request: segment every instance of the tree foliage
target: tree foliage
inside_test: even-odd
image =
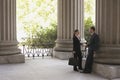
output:
[[[89,28],[94,25],[92,20],[90,16],[89,19],[88,17],[85,21],[85,38],[87,42],[88,42],[88,41],[90,37]]]
[[[95,0],[84,0],[84,10],[85,12],[84,13],[85,17],[84,17],[86,21],[88,18],[92,18],[90,19],[94,22],[92,23],[95,23]]]
[[[45,43],[54,43],[55,39],[56,41],[57,32],[56,34],[57,20],[57,0],[17,0],[17,15],[18,37],[21,37],[23,39],[24,43],[25,44],[29,45],[29,44],[33,45]],[[19,32],[23,32],[24,33],[20,36],[19,34],[22,34]]]
[[[84,5],[85,14],[83,15],[85,15],[84,19],[85,33],[85,39],[88,41],[90,37],[89,30],[90,27],[95,25],[95,0],[84,0],[84,3],[85,7]]]

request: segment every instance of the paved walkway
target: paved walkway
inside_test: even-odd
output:
[[[26,59],[26,63],[18,64],[8,64],[0,65],[0,80],[108,80],[106,79],[105,79],[99,76],[92,74],[85,74],[77,72],[74,72],[72,69],[72,67],[67,65],[67,61],[66,60],[62,60],[47,58],[43,59],[39,58],[35,59]]]

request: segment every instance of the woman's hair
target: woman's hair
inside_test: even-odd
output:
[[[75,36],[75,33],[79,31],[77,28],[74,32],[73,36]]]

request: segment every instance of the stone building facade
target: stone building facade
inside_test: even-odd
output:
[[[99,34],[101,42],[101,45],[100,49],[97,53],[95,59],[94,68],[94,72],[95,72],[105,77],[110,78],[115,78],[120,77],[120,0],[96,0],[96,32]],[[54,49],[54,56],[60,59],[68,59],[69,56],[70,58],[72,51],[72,40],[73,32],[75,29],[79,29],[81,33],[81,42],[83,43],[85,42],[84,37],[84,26],[83,22],[84,16],[84,0],[58,0],[58,19],[57,36],[56,45]],[[16,0],[0,0],[0,63],[17,63],[24,62],[25,60],[24,55],[21,54],[20,51],[17,46],[18,44],[16,37]]]

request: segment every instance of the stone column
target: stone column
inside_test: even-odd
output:
[[[0,63],[11,63],[24,62],[24,55],[21,55],[20,51],[17,46],[18,44],[16,37],[16,0],[0,0]]]
[[[82,37],[80,38],[84,38],[84,31],[82,30],[83,28],[83,17],[84,17],[83,15],[84,11],[83,13],[84,5],[83,7],[84,3],[83,0],[58,0],[58,21],[57,36],[56,45],[54,49],[54,53],[53,55],[58,58],[63,59],[67,59],[73,54],[71,54],[73,49],[72,40],[73,36],[73,32],[75,29],[79,29],[81,31],[81,35]]]
[[[97,53],[95,59],[96,64],[95,71],[100,74],[106,77],[110,78],[114,78],[120,76],[119,73],[120,75],[120,66],[118,66],[116,65],[120,65],[120,0],[96,0],[96,23],[97,33],[99,34],[101,42],[100,46],[101,46],[99,51]],[[115,64],[116,66],[114,66]]]

